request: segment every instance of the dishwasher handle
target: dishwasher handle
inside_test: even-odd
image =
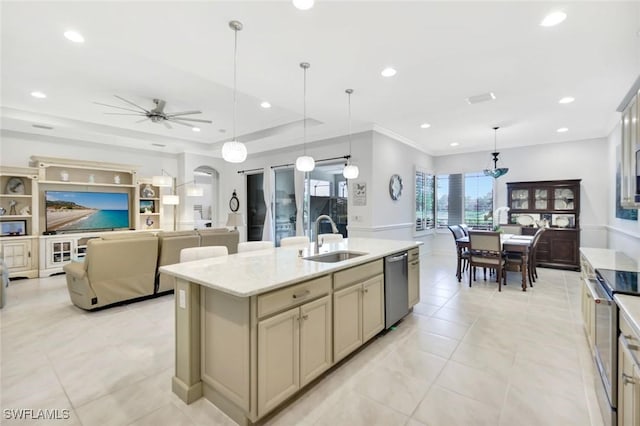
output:
[[[389,257],[386,258],[386,261],[390,263],[398,262],[403,260],[408,257],[408,252],[407,254],[406,252],[402,254],[397,256]]]

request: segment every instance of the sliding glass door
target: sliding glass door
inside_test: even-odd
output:
[[[247,241],[258,241],[262,240],[263,230],[265,221],[266,207],[264,200],[264,191],[263,187],[264,177],[263,173],[256,173],[246,175],[247,193]]]
[[[274,223],[275,231],[274,233],[276,246],[279,246],[282,238],[288,237],[296,235],[296,216],[297,212],[296,205],[294,175],[294,168],[280,168],[275,170],[275,208]]]
[[[316,165],[313,171],[307,174],[305,181],[305,210],[309,213],[304,217],[309,219],[305,223],[305,234],[309,236],[312,242],[315,238],[315,229],[314,225],[317,218],[322,215],[329,215],[336,224],[339,232],[347,239],[348,217],[347,210],[348,192],[347,181],[342,174],[344,163],[340,163]],[[319,224],[319,233],[332,233],[331,225],[326,220]]]

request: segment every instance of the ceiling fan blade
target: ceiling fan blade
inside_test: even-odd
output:
[[[150,112],[149,111],[140,106],[117,95],[113,95],[117,98],[123,101],[124,102],[136,107],[137,108],[145,112],[146,113]]]
[[[150,119],[150,117],[146,117],[143,119],[135,122],[136,124],[139,123],[146,121]]]
[[[194,110],[192,111],[186,111],[168,114],[167,115],[168,117],[172,117],[182,115],[200,114],[203,112],[201,111]]]
[[[164,126],[168,129],[172,129],[171,125],[165,120],[163,122]]]
[[[176,120],[171,120],[170,119],[171,123],[173,123],[188,127],[193,128],[193,125]]]
[[[135,112],[137,112],[139,111],[127,108],[111,105],[98,102],[92,102],[95,104],[103,106],[107,106],[113,108]]]
[[[211,123],[213,122],[209,120],[199,119],[180,118],[176,117],[177,118],[172,117],[168,117],[169,120],[174,121],[180,120],[181,121],[189,121],[207,123]]]
[[[103,114],[108,115],[123,115],[132,116],[130,115],[139,116],[143,116],[146,114],[140,113],[114,113],[106,112]]]

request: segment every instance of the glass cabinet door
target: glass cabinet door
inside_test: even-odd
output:
[[[572,189],[568,188],[556,188],[554,191],[554,210],[574,210],[574,193]]]
[[[548,205],[548,190],[546,189],[535,189],[534,197],[535,209],[540,210],[546,210]]]
[[[529,208],[529,189],[514,189],[511,193],[511,209],[518,210],[525,210]]]

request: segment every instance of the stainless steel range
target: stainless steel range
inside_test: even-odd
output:
[[[599,390],[598,397],[605,423],[610,426],[615,426],[617,422],[617,375],[618,353],[618,308],[613,298],[616,293],[640,296],[638,288],[638,272],[623,271],[604,269],[596,269],[597,286],[590,288],[595,304],[595,359],[603,387],[595,387]]]

